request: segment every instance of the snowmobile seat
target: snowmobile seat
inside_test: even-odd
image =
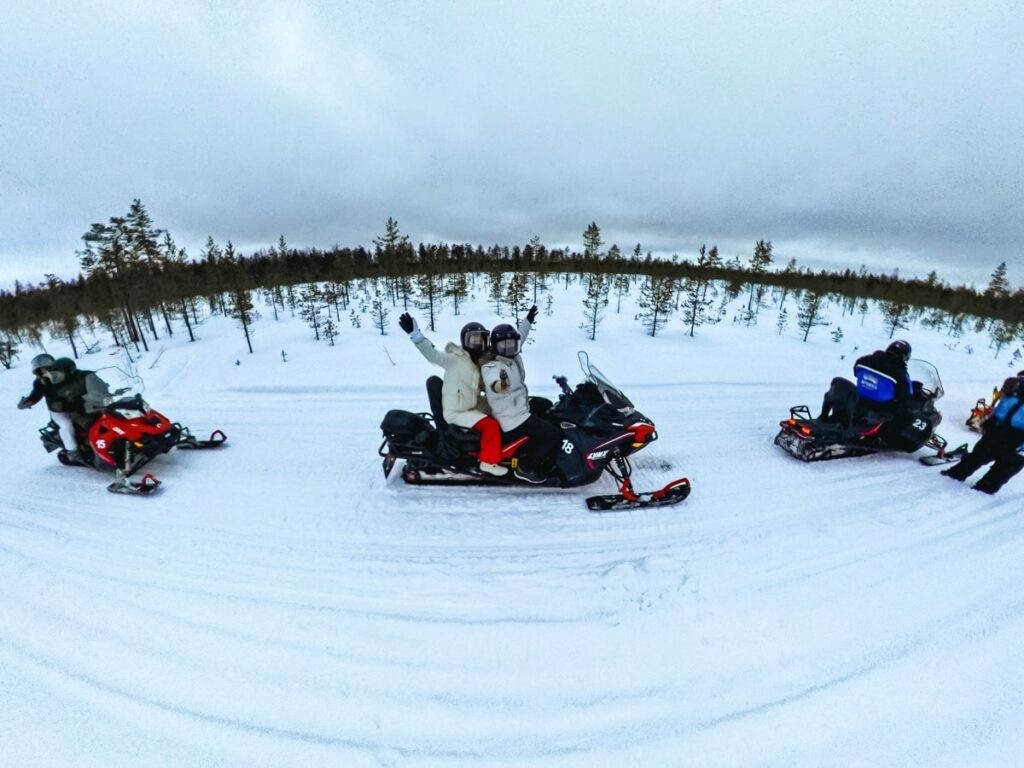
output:
[[[448,426],[443,416],[442,395],[443,380],[437,376],[429,376],[426,381],[426,386],[430,410],[436,426],[437,430],[443,430]]]

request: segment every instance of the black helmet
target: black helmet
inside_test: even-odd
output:
[[[30,366],[33,374],[37,375],[49,368],[55,363],[55,359],[49,354],[44,353],[34,357],[31,361]]]
[[[493,329],[490,336],[490,343],[492,352],[497,355],[509,358],[515,357],[519,352],[519,344],[521,337],[516,328],[509,324],[500,324]]]
[[[483,352],[488,348],[489,332],[484,325],[478,322],[470,322],[463,327],[460,334],[460,340],[462,348],[472,354],[474,353],[478,354]]]
[[[911,346],[906,340],[895,340],[886,348],[886,352],[893,354],[900,357],[905,361],[909,360],[911,356]]]

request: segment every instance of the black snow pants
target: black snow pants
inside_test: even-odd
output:
[[[524,436],[529,438],[515,454],[519,464],[525,471],[545,473],[551,468],[561,436],[558,429],[552,422],[532,414],[523,424],[508,432],[502,432],[502,443],[506,444]]]
[[[832,380],[829,390],[824,395],[819,419],[828,420],[848,428],[852,427],[859,399],[856,387],[853,383],[843,377],[837,377]]]
[[[975,489],[993,495],[1011,478],[1024,468],[1024,456],[1017,452],[1017,448],[1024,442],[1024,432],[998,424],[990,427],[977,442],[969,454],[965,455],[955,466],[943,472],[943,474],[959,481],[964,481],[982,466],[991,462],[992,465],[984,476],[974,485]]]

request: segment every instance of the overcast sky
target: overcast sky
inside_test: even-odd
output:
[[[296,246],[368,245],[393,215],[413,240],[521,243],[538,234],[546,244],[579,243],[586,224],[597,221],[609,242],[689,256],[702,241],[748,257],[756,238],[772,239],[779,257],[824,258],[914,273],[933,263],[942,274],[983,281],[1000,260],[1009,261],[1013,282],[1024,283],[1024,28],[1018,2],[917,2],[487,2],[27,2],[0,0],[0,278],[38,280],[44,272],[73,273],[81,235],[90,224],[124,212],[135,196],[193,255],[209,233],[249,250],[283,235]]]

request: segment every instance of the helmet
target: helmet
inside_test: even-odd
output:
[[[510,358],[516,356],[519,352],[519,344],[521,337],[517,330],[511,324],[500,324],[493,329],[490,336],[490,343],[492,352],[497,355]]]
[[[70,376],[76,372],[77,368],[76,364],[70,358],[59,358],[41,375],[55,385],[63,384]]]
[[[50,355],[45,353],[36,356],[31,360],[30,365],[33,374],[37,375],[42,371],[50,367],[55,363],[55,359]]]
[[[906,340],[895,340],[886,348],[886,352],[890,353],[902,358],[904,361],[908,361],[911,356],[911,346]]]
[[[489,332],[484,325],[478,322],[470,322],[463,327],[460,334],[461,347],[471,353],[483,353],[488,347]]]

